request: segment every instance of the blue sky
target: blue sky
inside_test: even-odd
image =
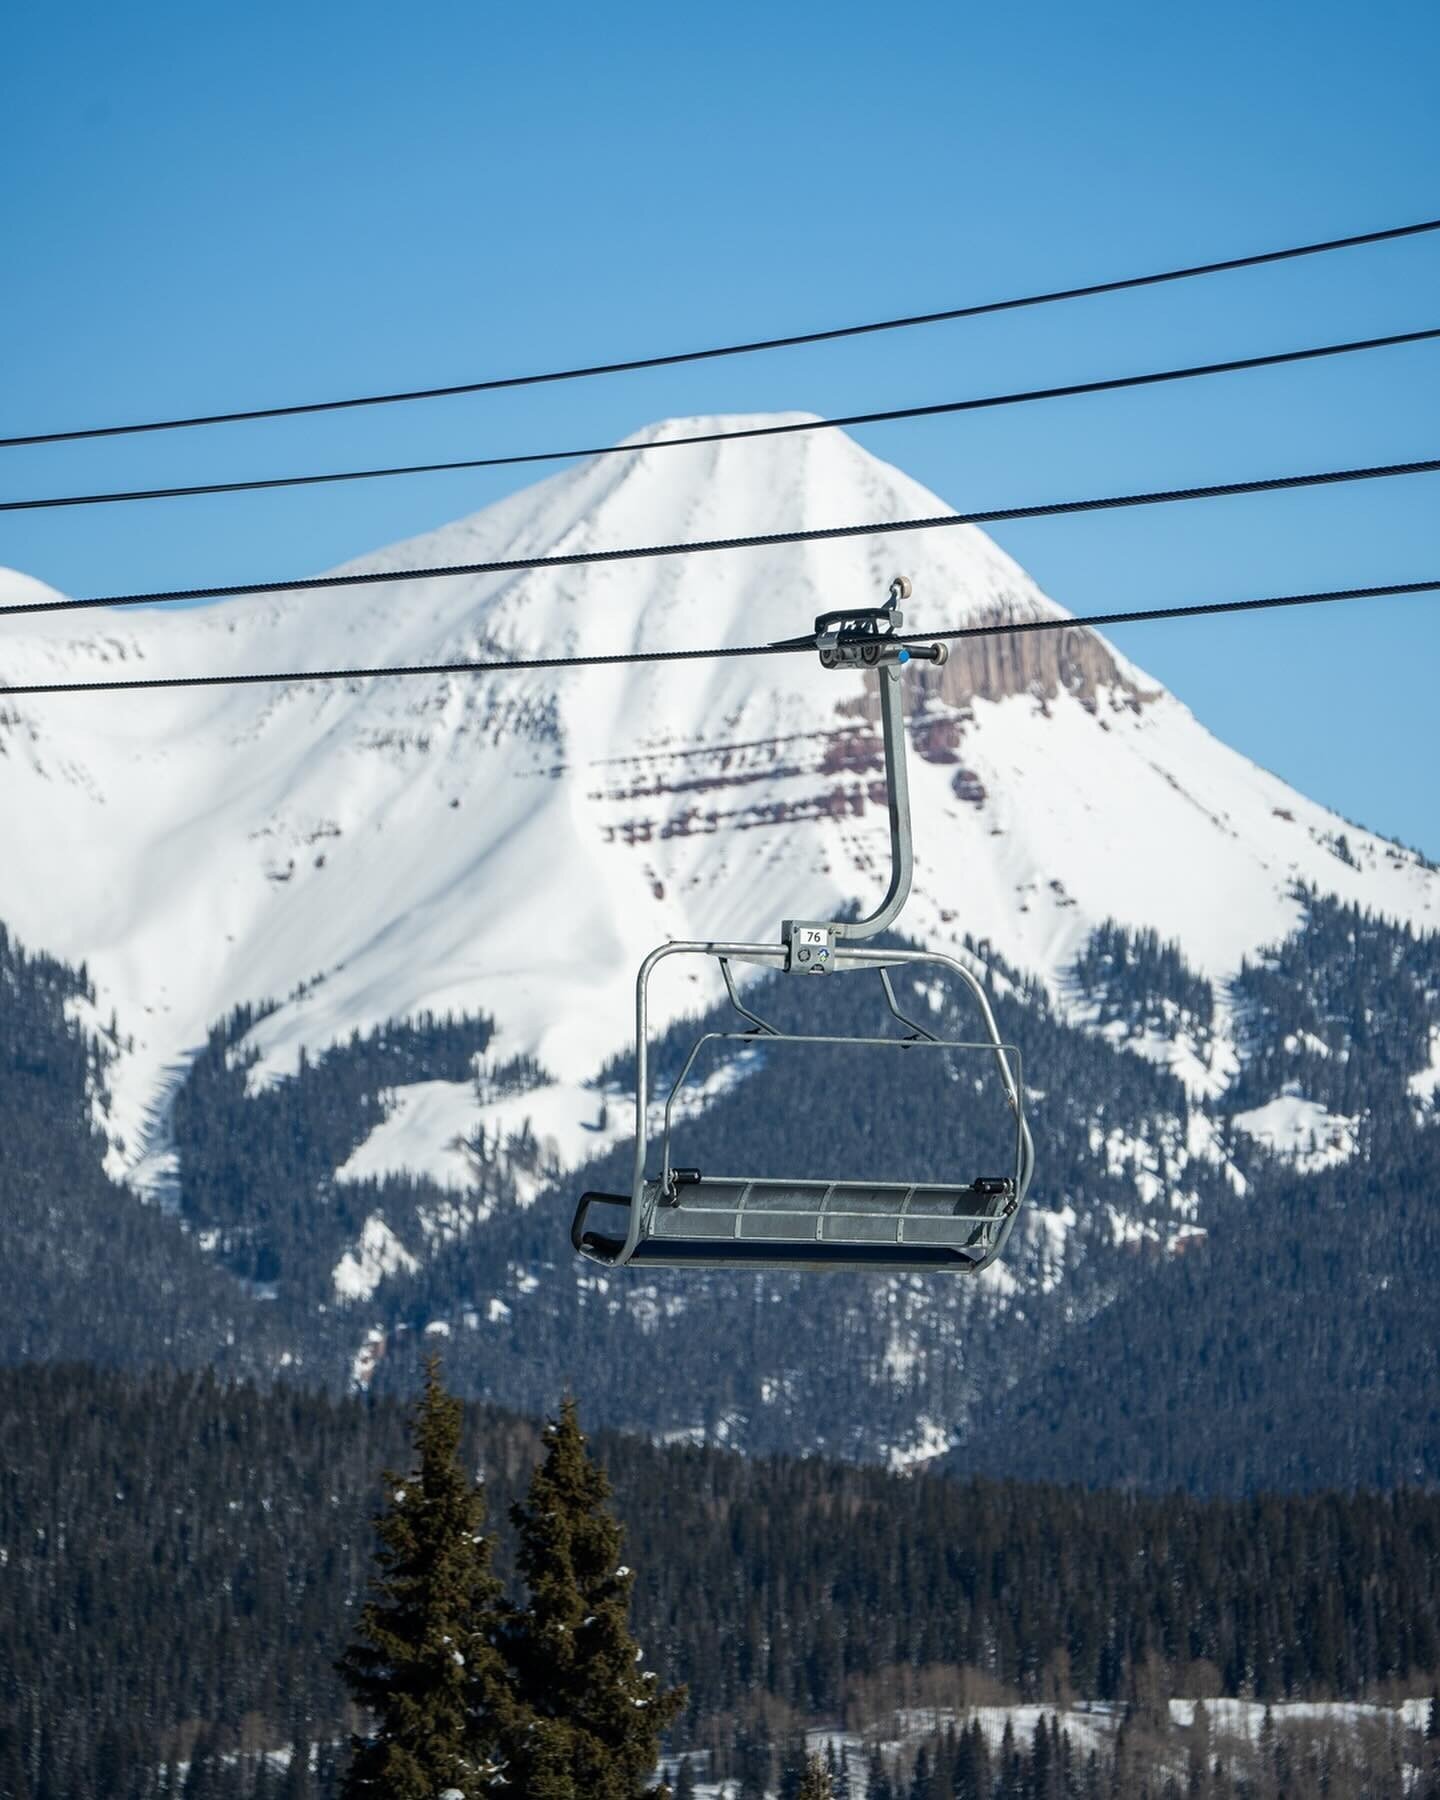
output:
[[[52,6],[21,0],[8,11],[0,60],[1,432],[452,381],[922,310],[1440,215],[1440,10],[1429,4],[1138,6],[493,7],[477,5]],[[1430,238],[1158,290],[794,352],[526,392],[134,440],[0,452],[0,496],[210,479],[612,440],[663,415],[799,408],[834,414],[1119,373],[1440,324],[1440,239]],[[861,432],[859,438],[962,509],[1437,455],[1440,344],[1311,366]],[[1440,668],[1440,597],[1116,632],[1117,641],[1229,741],[1348,815],[1440,856],[1435,697]],[[1085,611],[1440,575],[1440,477],[1005,528],[996,535],[1060,601]],[[297,493],[0,517],[0,559],[78,594],[303,573],[473,509],[526,479],[499,471]]]

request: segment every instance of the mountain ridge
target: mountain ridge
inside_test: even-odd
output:
[[[772,936],[782,916],[840,906],[884,884],[885,824],[877,799],[878,749],[861,683],[793,659],[743,663],[71,700],[9,702],[0,741],[0,801],[24,837],[26,857],[0,873],[0,912],[28,941],[91,967],[101,1011],[117,1011],[126,1043],[112,1072],[112,1170],[123,1175],[163,1152],[167,1098],[213,1021],[258,998],[291,996],[256,1031],[265,1076],[282,1077],[299,1056],[396,1017],[484,1005],[510,1052],[536,1055],[565,1082],[584,1081],[628,1036],[631,965],[665,936]],[[1221,980],[1300,917],[1294,888],[1306,882],[1419,925],[1440,916],[1440,882],[1418,858],[1344,823],[1216,742],[1180,703],[1093,632],[1067,629],[960,646],[946,671],[922,673],[909,691],[919,872],[907,929],[940,944],[981,936],[1060,992],[1065,969],[1104,917],[1177,939],[1195,966]],[[439,659],[758,641],[802,629],[817,610],[883,598],[897,550],[917,582],[912,624],[1067,617],[983,532],[963,526],[906,540],[806,545],[617,568],[605,565],[238,601],[194,612],[8,621],[0,636],[0,675],[198,668]],[[659,450],[662,439],[758,419],[668,420],[637,434],[634,456],[583,463],[466,518],[343,566],[382,569],[948,511],[919,485],[834,432]],[[658,997],[661,1016],[705,996]]]

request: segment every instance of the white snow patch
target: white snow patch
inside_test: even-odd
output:
[[[1088,1002],[1063,1009],[1069,1022],[1090,1030],[1113,1045],[1172,1073],[1182,1084],[1190,1101],[1202,1101],[1222,1094],[1241,1066],[1235,1044],[1225,1035],[1212,1034],[1202,1038],[1182,1030],[1173,1037],[1152,1029],[1134,1029],[1122,1018],[1098,1025],[1099,1006]]]
[[[1042,1267],[1039,1286],[1042,1292],[1049,1293],[1059,1286],[1064,1276],[1068,1238],[1079,1220],[1075,1211],[1067,1202],[1059,1211],[1035,1207],[1030,1208],[1025,1215],[1026,1234],[1032,1241],[1039,1240]]]
[[[1423,1117],[1424,1110],[1440,1108],[1440,1027],[1431,1027],[1428,1065],[1409,1077],[1407,1084],[1408,1091],[1420,1104],[1419,1108]]]
[[[1423,1699],[1407,1701],[1396,1707],[1373,1703],[1338,1701],[1278,1702],[1268,1706],[1260,1701],[1224,1697],[1204,1700],[1213,1734],[1239,1737],[1255,1743],[1259,1739],[1268,1709],[1275,1728],[1314,1723],[1340,1726],[1395,1721],[1408,1725],[1423,1724],[1429,1701]],[[1178,1698],[1169,1701],[1171,1717],[1175,1724],[1188,1728],[1193,1722],[1197,1700]]]
[[[526,1091],[493,1099],[473,1110],[473,1123],[503,1141],[528,1129],[538,1143],[543,1163],[561,1169],[570,1169],[601,1154],[622,1138],[633,1135],[634,1100],[599,1091],[575,1082],[552,1082]]]
[[[922,1414],[916,1419],[917,1436],[906,1444],[892,1446],[887,1453],[887,1465],[895,1472],[908,1471],[947,1453],[955,1441],[951,1431],[942,1423]]]
[[[386,1276],[401,1272],[414,1272],[419,1266],[418,1259],[406,1248],[379,1213],[372,1213],[366,1220],[357,1244],[343,1255],[333,1271],[333,1285],[337,1298],[348,1301],[368,1299]]]
[[[920,1359],[918,1349],[913,1338],[893,1331],[888,1339],[882,1362],[883,1370],[894,1384],[902,1385],[909,1380]]]
[[[362,1389],[368,1388],[376,1367],[385,1352],[386,1340],[384,1332],[379,1327],[373,1327],[368,1330],[362,1343],[352,1359],[351,1378],[354,1385]]]
[[[473,1083],[436,1080],[390,1090],[385,1097],[385,1118],[336,1172],[337,1181],[351,1183],[405,1174],[422,1175],[443,1188],[467,1192],[473,1187],[471,1160],[464,1146],[473,1129],[478,1110]]]
[[[1301,1173],[1310,1173],[1343,1163],[1353,1156],[1358,1146],[1356,1130],[1359,1120],[1329,1113],[1321,1104],[1302,1097],[1292,1083],[1283,1092],[1262,1106],[1233,1116],[1232,1125],[1277,1155],[1290,1161]]]
[[[596,1156],[633,1131],[634,1103],[575,1083],[555,1082],[481,1101],[473,1082],[429,1081],[390,1090],[385,1097],[386,1116],[335,1174],[338,1181],[355,1182],[408,1174],[424,1176],[453,1193],[470,1194],[475,1186],[476,1164],[472,1148],[482,1133],[503,1152],[528,1132],[536,1147],[535,1166],[511,1166],[518,1203],[528,1204],[554,1174]],[[426,1215],[427,1235],[455,1236],[488,1215],[489,1206],[468,1206],[453,1216],[442,1211]]]
[[[1111,1230],[1113,1243],[1116,1247],[1126,1244],[1137,1245],[1144,1242],[1155,1242],[1159,1234],[1154,1224],[1110,1206],[1106,1208]]]
[[[982,1270],[977,1278],[990,1292],[1003,1298],[1011,1297],[1020,1291],[1020,1282],[1003,1261],[995,1261]]]

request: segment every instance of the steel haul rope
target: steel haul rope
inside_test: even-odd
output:
[[[304,671],[251,672],[171,677],[137,677],[105,682],[31,683],[0,687],[0,699],[9,697],[276,684],[288,685],[458,674],[510,673],[813,653],[813,639],[757,645],[608,653],[596,655],[453,662]],[[903,635],[899,642],[920,644],[942,639],[950,641],[1256,612],[1363,599],[1375,599],[1440,591],[1440,579],[1434,579],[1247,599],[993,623]]]
[[[1440,232],[1440,218],[1413,223],[1160,271],[863,323],[680,352],[424,388],[104,426],[37,432],[0,437],[0,449],[175,430],[396,404],[570,381],[771,351],[994,314],[1159,285]]]
[[[1136,389],[1167,383],[1280,366],[1440,339],[1439,327],[1132,375],[927,404],[678,436],[647,443],[628,443],[327,472],[144,489],[106,491],[0,501],[0,513],[233,494],[420,475],[548,463],[783,436],[1003,408],[1019,404]]]

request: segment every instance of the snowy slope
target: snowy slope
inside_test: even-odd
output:
[[[499,1056],[532,1051],[565,1083],[581,1082],[628,1039],[633,969],[666,936],[774,937],[782,918],[877,895],[888,850],[874,734],[859,706],[862,683],[794,657],[564,672],[0,702],[0,917],[27,942],[89,966],[104,1019],[115,1009],[127,1044],[112,1074],[116,1169],[163,1165],[166,1101],[209,1025],[240,1001],[297,994],[256,1030],[265,1077],[291,1069],[300,1050],[428,1007],[493,1013]],[[941,945],[971,933],[1056,984],[1098,920],[1155,927],[1213,979],[1294,926],[1298,881],[1416,924],[1440,925],[1440,877],[1412,855],[1350,826],[1214,739],[1177,700],[1092,635],[1074,628],[1055,637],[961,647],[937,688],[911,692],[918,880],[904,929]],[[1065,616],[981,531],[959,529],[731,554],[239,600],[198,611],[15,619],[0,623],[0,683],[124,674],[291,668],[761,642],[803,631],[819,609],[878,602],[898,569],[916,583],[908,620],[917,630],[995,617]],[[681,419],[641,432],[636,455],[578,466],[468,518],[350,565],[384,570],[944,512],[947,505],[837,432],[698,448],[658,448],[664,438],[746,422]],[[358,1162],[358,1173],[409,1162],[455,1181],[456,1107],[437,1094],[417,1100]],[[662,1013],[709,997],[677,976],[656,994]],[[0,600],[46,595],[28,576],[1,574]],[[557,1117],[554,1136],[567,1152],[578,1128]]]

